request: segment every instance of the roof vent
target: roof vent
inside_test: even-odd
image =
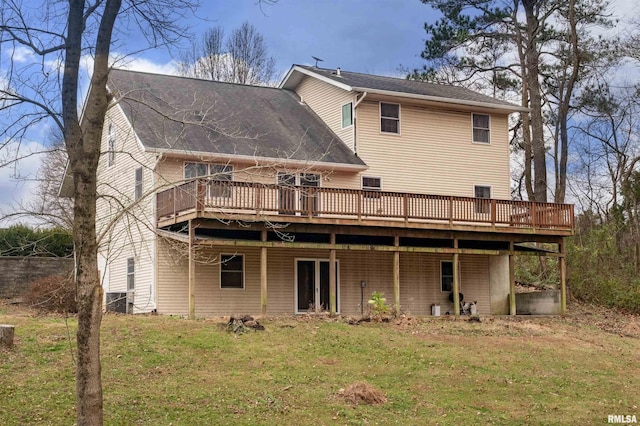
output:
[[[335,74],[338,76],[341,76],[341,71],[340,67],[337,67]]]

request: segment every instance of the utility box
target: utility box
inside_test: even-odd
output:
[[[431,315],[434,316],[440,316],[440,305],[436,304],[432,304],[431,307]]]

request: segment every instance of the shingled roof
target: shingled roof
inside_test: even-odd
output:
[[[180,77],[114,69],[109,76],[108,88],[114,94],[142,144],[149,151],[200,155],[207,154],[242,157],[275,159],[313,163],[334,163],[363,169],[367,167],[309,107],[300,103],[296,94],[288,90],[226,83]]]
[[[432,101],[485,107],[509,111],[527,110],[520,106],[479,93],[463,87],[390,77],[352,72],[340,70],[339,76],[336,69],[330,69],[301,65],[294,65],[283,81],[280,87],[288,89],[297,86],[300,75],[296,77],[296,73],[303,75],[308,75],[316,77],[349,91],[362,92],[370,92],[389,95],[412,97]]]

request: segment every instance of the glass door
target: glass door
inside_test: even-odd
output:
[[[279,186],[278,191],[278,210],[279,214],[295,215],[296,211],[296,190],[295,186],[296,182],[296,174],[278,173],[277,180]]]
[[[311,313],[316,312],[316,305],[319,311],[324,312],[330,311],[330,302],[329,261],[321,259],[297,259],[296,264],[296,313]],[[339,263],[336,261],[336,311],[339,312]]]

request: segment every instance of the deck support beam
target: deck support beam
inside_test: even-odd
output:
[[[330,312],[330,316],[335,316],[337,312],[337,297],[336,299],[337,291],[336,251],[335,249],[330,249],[329,266],[329,296]],[[334,246],[336,237],[335,233],[331,233],[330,238],[330,243]]]
[[[509,254],[509,288],[510,292],[509,297],[509,313],[512,317],[516,315],[516,302],[515,279],[515,257],[513,254]],[[511,241],[510,246],[510,253],[513,253],[513,244]]]
[[[566,257],[565,246],[564,242],[560,243],[558,248],[561,255],[559,258],[560,278],[560,307],[561,315],[564,316],[566,315],[567,307],[567,300],[566,277]]]
[[[260,252],[260,278],[261,300],[261,314],[266,316],[267,312],[267,259],[268,261],[267,247],[261,247]],[[261,234],[261,241],[266,242],[267,238],[267,231],[262,229]]]
[[[192,220],[189,220],[188,225],[189,244],[188,249],[188,278],[189,286],[188,284],[189,298],[189,311],[188,318],[192,320],[195,319],[195,248],[195,231],[194,226]]]
[[[393,277],[394,299],[394,314],[399,316],[400,312],[400,253],[397,249],[399,246],[399,236],[396,235],[394,238],[394,245],[396,249],[393,254],[394,254],[393,261]]]
[[[453,307],[454,317],[457,318],[460,316],[460,298],[459,296],[460,292],[460,288],[459,279],[460,281],[459,272],[459,255],[457,252],[453,254],[452,260],[453,278]],[[457,249],[458,247],[458,240],[456,237],[454,240],[454,248]]]

